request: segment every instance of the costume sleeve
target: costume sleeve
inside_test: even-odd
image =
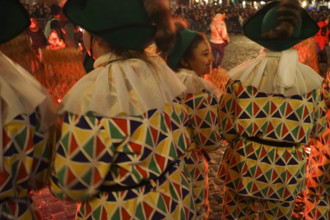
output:
[[[30,190],[40,188],[46,185],[48,180],[49,166],[50,168],[51,151],[48,144],[48,132],[41,129],[37,113],[33,112],[31,115],[23,114],[17,116],[8,123],[3,126],[4,168],[0,173],[0,198],[9,198],[15,195],[19,190],[20,196],[24,196]]]
[[[126,138],[113,140],[108,133],[110,125],[107,118],[97,117],[90,113],[79,117],[72,113],[67,113],[64,117],[60,139],[56,147],[56,152],[51,176],[50,189],[55,196],[63,200],[69,200],[80,201],[85,200],[96,194],[100,185],[101,185],[110,169],[111,163],[113,159],[115,148],[114,144],[121,142]]]
[[[314,112],[314,120],[311,136],[312,137],[320,136],[324,131],[326,127],[326,113],[324,97],[323,92],[322,94],[321,90],[315,90],[313,93],[314,98],[315,96]]]
[[[226,85],[224,94],[220,97],[219,106],[219,125],[223,135],[226,140],[230,142],[232,140],[237,136],[237,134],[234,129],[235,110],[237,99],[237,97],[234,88],[235,84],[230,80],[229,80]]]
[[[205,90],[204,91],[196,94],[190,94],[186,96],[184,102],[188,108],[188,110],[190,117],[194,141],[196,142],[198,148],[208,151],[216,150],[220,145],[221,137],[219,129],[217,111],[218,113],[218,100],[216,96]]]

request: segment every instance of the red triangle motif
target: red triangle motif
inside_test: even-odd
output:
[[[286,176],[287,180],[288,181],[291,179],[292,175],[287,169],[286,174],[287,172],[287,178]]]
[[[286,111],[285,116],[286,116],[290,115],[293,111],[293,110],[290,104],[287,104],[286,107]]]
[[[274,191],[272,187],[269,187],[268,194],[266,195],[271,196],[272,195]]]
[[[276,105],[272,102],[271,101],[270,111],[270,115],[271,115],[278,109]]]
[[[122,168],[119,168],[119,172],[120,178],[123,178],[128,172],[128,171]]]
[[[128,133],[127,124],[127,120],[125,119],[112,119],[114,123],[116,123],[120,131],[121,130],[126,136]]]
[[[171,198],[165,194],[161,193],[161,195],[165,202],[167,209],[168,210],[170,210],[170,204]]]
[[[202,134],[199,134],[201,142],[201,144],[202,144],[206,143],[208,139]]]
[[[136,165],[136,168],[141,176],[143,177],[141,178],[146,178],[147,176],[147,172],[138,165]]]
[[[259,113],[260,107],[255,103],[253,103],[253,107],[254,115],[257,115],[258,111]]]
[[[282,134],[280,135],[285,136],[288,132],[288,130],[286,125],[284,124],[282,124]]]
[[[97,157],[104,151],[105,147],[103,143],[98,136],[97,138],[96,136],[96,145],[94,149],[95,149],[95,154],[96,154],[95,156]]]
[[[167,126],[167,128],[171,128],[171,119],[166,112],[165,114],[164,112],[164,116],[165,122]]]
[[[70,146],[70,150],[69,154],[72,155],[72,154],[78,147],[77,141],[76,140],[73,134],[71,134],[70,143],[69,148]]]
[[[89,203],[83,203],[85,204],[86,216],[87,216],[91,213],[92,209]]]
[[[151,206],[150,206],[145,202],[143,202],[143,206],[144,212],[146,216],[146,219],[150,219],[150,216],[153,210]]]
[[[309,114],[310,113],[307,107],[308,106],[305,106],[304,111],[303,119],[305,119]]]
[[[259,191],[259,190],[255,183],[254,182],[252,189],[252,193],[256,193],[255,192]]]
[[[305,133],[303,127],[300,128],[299,136],[299,140],[303,138],[305,135]]]
[[[285,152],[286,156],[285,154],[286,158],[285,157],[286,161],[287,163],[289,161],[291,157],[291,153],[290,153],[286,150]]]
[[[129,142],[129,145],[133,152],[137,154],[140,154],[142,150],[142,146],[139,144],[133,142]]]
[[[69,185],[77,178],[75,176],[69,167],[67,170],[66,180],[66,184]]]
[[[212,111],[211,110],[211,115],[212,121],[213,123],[217,123],[217,115]]]
[[[237,128],[239,134],[240,132],[240,134],[243,133],[245,129],[244,128],[244,127],[239,124],[237,124]],[[233,126],[229,127],[232,128],[232,127]],[[228,121],[229,121],[229,120],[228,119]],[[229,130],[229,129],[228,128],[228,130]]]
[[[260,155],[260,158],[262,158],[266,155],[268,154],[264,147],[262,147]]]
[[[237,111],[236,115],[240,115],[243,110],[242,109],[239,104],[238,106],[237,104],[236,113]],[[233,106],[234,106],[234,105],[233,104]]]
[[[11,139],[3,129],[3,146],[5,150],[8,144],[11,140]]]
[[[232,121],[227,119],[226,124],[226,131],[229,131],[233,126],[232,122],[230,122]],[[238,123],[238,128],[239,130],[239,126],[240,126]]]
[[[28,172],[27,172],[25,167],[24,164],[25,163],[20,163],[20,164],[18,172],[17,177],[19,181],[26,178],[28,176]]]
[[[286,189],[285,188],[284,197],[285,198],[286,198],[292,194]]]
[[[275,129],[274,128],[271,122],[270,122],[267,127],[267,129],[266,134],[272,133],[271,132]]]
[[[273,171],[272,176],[272,181],[275,181],[278,177],[278,175],[276,171]]]
[[[34,144],[33,139],[31,135],[28,135],[27,139],[28,137],[26,145],[26,151],[27,151],[33,148]]]
[[[200,118],[197,114],[194,118],[195,118],[195,121],[198,127],[199,126],[202,124],[203,120],[204,119]]]
[[[99,169],[94,169],[93,177],[93,181],[94,185],[95,185],[101,182],[102,180],[102,178],[98,170]]]
[[[181,186],[175,183],[171,184],[174,186],[179,197],[180,198],[182,198],[181,190]]]
[[[255,177],[257,178],[263,173],[259,166],[257,168]]]
[[[155,158],[159,168],[163,171],[165,170],[165,160],[166,162],[165,158],[160,155],[156,153],[155,154]]]
[[[152,127],[150,127],[151,134],[153,139],[154,144],[158,143],[157,142],[158,136],[159,135],[159,131]]]
[[[107,211],[103,206],[102,211],[102,213],[101,220],[107,220]]]
[[[126,209],[122,207],[121,210],[121,215],[122,219],[131,219],[131,218],[130,214],[126,211]]]

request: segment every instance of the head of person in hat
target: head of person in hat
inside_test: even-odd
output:
[[[30,19],[28,13],[18,0],[3,0],[1,1],[0,2],[0,27],[1,25],[0,34],[0,44],[2,44],[12,39],[24,31],[30,24]]]
[[[300,7],[299,2],[295,1],[287,1],[288,4],[292,4],[285,7],[279,7],[280,1],[274,1],[266,5],[246,21],[243,27],[244,34],[250,39],[268,49],[276,51],[282,51],[288,49],[306,39],[315,35],[319,29],[314,20],[308,15],[307,11]],[[295,14],[295,16],[288,16],[288,14]]]
[[[181,22],[176,22],[177,34],[176,40],[174,45],[169,54],[166,60],[169,67],[175,71],[181,68],[186,69],[193,70],[197,75],[202,76],[210,72],[211,71],[212,63],[214,60],[213,55],[212,57],[210,46],[206,38],[205,34],[188,29],[187,29],[185,24]]]
[[[157,1],[157,7],[153,6],[154,2],[150,0],[127,0],[123,1],[113,0],[68,0],[63,9],[64,14],[73,22],[82,27],[89,36],[85,37],[85,42],[87,49],[93,49],[93,38],[100,39],[106,43],[115,53],[124,50],[128,50],[143,51],[153,40],[161,51],[168,51],[174,41],[174,26],[165,20],[171,17],[167,10],[158,10],[160,5],[167,8],[161,1]]]

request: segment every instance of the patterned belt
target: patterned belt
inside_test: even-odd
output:
[[[128,190],[138,188],[142,186],[144,186],[150,183],[151,185],[152,183],[152,181],[156,181],[162,179],[160,178],[165,178],[165,174],[170,171],[173,168],[175,164],[179,164],[180,161],[178,160],[174,162],[173,162],[169,165],[168,166],[161,175],[153,179],[144,179],[138,184],[130,186],[125,186],[117,184],[109,186],[101,185],[99,188],[100,191],[107,192],[115,192]]]
[[[290,147],[297,146],[297,144],[296,143],[292,143],[280,141],[272,141],[259,138],[259,137],[254,136],[252,137],[247,137],[246,139],[260,144],[273,146],[278,147]]]

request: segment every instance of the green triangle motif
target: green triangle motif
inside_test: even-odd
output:
[[[139,219],[144,219],[145,217],[143,213],[143,211],[141,203],[139,203],[136,209],[135,216]]]
[[[79,210],[79,214],[80,212],[84,217],[85,213],[85,206],[83,205],[81,205]]]
[[[188,183],[185,178],[181,178],[181,185],[187,187],[188,187]]]
[[[269,187],[265,187],[265,188],[261,190],[262,193],[266,198],[267,194]]]
[[[207,112],[206,116],[204,120],[205,121],[211,123],[212,123],[212,119],[210,113],[211,112]]]
[[[172,158],[176,158],[177,156],[177,152],[173,142],[172,141],[170,147],[169,156]]]
[[[301,119],[303,116],[304,105],[300,106],[298,109],[294,110],[296,111],[296,115],[298,116],[298,119]]]
[[[134,177],[135,177],[138,182],[140,182],[142,179],[140,174],[134,167],[133,165],[132,173]]]
[[[262,126],[261,129],[263,132],[264,133],[266,133],[269,122],[270,121],[266,121]]]
[[[278,188],[277,192],[280,197],[283,197],[284,187],[283,187],[279,189]]]
[[[268,102],[263,106],[263,111],[264,111],[266,115],[270,113],[270,101],[266,101]]]
[[[252,135],[253,131],[253,123],[249,124],[249,125],[246,129],[245,131],[248,132],[249,135]]]
[[[65,181],[66,167],[64,167],[57,173],[58,179],[58,180],[63,187],[65,185]]]
[[[181,209],[180,214],[181,218],[180,216],[180,219],[186,219],[185,215],[184,210]]]
[[[246,112],[249,113],[250,116],[254,114],[252,112],[253,110],[252,106],[253,106],[252,102],[250,103],[249,104],[246,108]]]
[[[14,137],[16,138],[14,138],[17,143],[25,143],[29,140],[26,139],[28,138],[27,135],[27,127],[24,127],[24,128],[19,134]],[[17,144],[19,145],[15,145],[18,146],[22,151],[24,146],[25,145],[19,144]]]
[[[285,115],[286,103],[285,101],[280,107],[281,108],[279,108],[282,116]]]
[[[247,189],[250,193],[251,192],[252,186],[252,182],[249,182],[247,185]]]
[[[280,137],[281,136],[282,124],[281,122],[276,128],[275,130],[278,137],[279,136]]]
[[[179,125],[181,122],[176,112],[173,112],[171,116],[171,119],[178,123]]]
[[[184,148],[189,146],[186,146],[185,141],[183,135],[184,134],[181,134],[178,141],[178,145],[183,151],[187,150]]]
[[[240,180],[238,177],[237,179],[233,181],[233,183],[235,186],[235,188],[239,188],[238,187]]]
[[[146,138],[145,143],[146,141],[147,146],[154,146],[153,141],[150,130],[148,127],[146,130],[147,135],[146,133]]]
[[[129,145],[125,144],[123,147],[123,152],[126,153],[133,154],[133,152],[131,148],[130,149]]]
[[[284,172],[282,172],[280,176],[281,176],[282,179],[285,183],[287,175],[286,171],[285,170]]]
[[[255,152],[257,158],[259,158],[260,154],[262,148],[258,148]]]
[[[204,99],[204,97],[198,97],[194,99],[194,106],[196,110],[200,104]]]
[[[67,154],[69,151],[69,147],[70,133],[68,133],[61,139],[62,145],[66,151],[65,153]]]
[[[123,136],[121,132],[118,128],[117,130],[116,126],[112,123],[113,122],[109,120],[110,134],[111,138],[116,139],[123,139],[125,138],[124,134]]]
[[[296,139],[298,136],[300,126],[298,126],[291,131],[292,137],[293,135]]]
[[[82,179],[87,185],[91,185],[93,177],[92,179],[92,170],[90,169],[82,178]],[[97,172],[96,170],[95,172]]]
[[[273,170],[271,169],[269,170],[265,173],[265,175],[270,182],[271,178]]]
[[[255,166],[254,166],[250,168],[251,174],[253,176],[255,176],[256,170],[257,165]]]
[[[178,200],[178,195],[177,197],[176,191],[171,183],[170,185],[169,183],[170,192],[172,197],[176,200]]]
[[[232,99],[231,99],[227,101],[226,104],[226,110],[229,111],[230,111],[232,102]]]
[[[238,164],[239,170],[241,173],[243,169],[244,164],[245,166],[245,161],[242,162]]]
[[[167,129],[167,127],[165,123],[164,116],[165,115],[161,114],[160,125],[161,132],[162,131],[166,133],[168,132]]]
[[[118,207],[117,209],[114,213],[111,218],[111,220],[116,220],[120,219],[120,211]],[[98,219],[100,218],[95,218]]]
[[[94,137],[92,137],[83,147],[84,151],[91,157],[89,158],[93,158],[94,156]]]
[[[210,140],[214,142],[217,142],[216,136],[214,132],[213,131],[209,137],[209,141]]]
[[[93,125],[95,126],[96,124],[96,119],[92,112],[87,112],[86,115],[88,119],[92,124]]]
[[[158,174],[160,173],[158,167],[157,168],[157,163],[155,161],[154,157],[152,157],[149,164],[148,168]]]
[[[246,90],[250,96],[253,96],[253,90],[252,86],[248,86],[246,89]]]
[[[268,154],[268,157],[272,163],[275,159],[275,148],[273,148],[268,152],[267,156]]]
[[[163,211],[165,214],[167,212],[165,203],[162,197],[163,196],[158,196],[158,198],[157,207]]]

